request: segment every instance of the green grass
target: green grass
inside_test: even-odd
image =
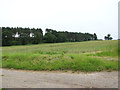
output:
[[[118,61],[113,61],[115,60],[109,61],[111,60],[106,60],[103,58],[98,58],[98,57],[117,58],[118,56],[118,42],[117,40],[114,40],[110,41],[93,41],[79,42],[63,43],[45,44],[33,45],[17,46],[3,47],[2,50],[2,67],[5,68],[23,69],[28,70],[62,70],[67,71],[65,70],[80,71],[101,71],[108,70],[106,71],[118,70]],[[96,57],[91,57],[94,56]]]
[[[0,87],[0,90],[8,90],[4,88],[1,89]]]

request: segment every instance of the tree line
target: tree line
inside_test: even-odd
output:
[[[43,32],[41,28],[30,28],[14,27],[16,28],[10,27],[2,27],[2,45],[4,46],[19,45],[33,44],[48,43],[52,43],[67,42],[78,42],[82,41],[97,40],[97,35],[95,33],[93,34],[88,33],[74,32],[61,31],[57,31],[52,29],[46,29],[45,34],[44,36],[43,33]]]

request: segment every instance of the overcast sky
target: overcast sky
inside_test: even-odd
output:
[[[42,28],[42,29],[45,33],[45,29],[48,28],[53,29],[59,31],[81,32],[83,33],[87,32],[92,34],[95,33],[96,33],[99,39],[103,39],[105,35],[107,35],[109,32],[113,38],[116,39],[118,38],[118,1],[120,1],[120,0],[0,0],[0,26],[3,27],[9,26],[10,27],[19,27]]]

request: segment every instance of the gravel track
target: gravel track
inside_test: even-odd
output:
[[[51,72],[45,71],[30,71],[18,70],[2,69],[2,75],[0,77],[2,77],[2,88],[118,88],[118,73],[117,71],[109,72],[101,72],[85,73],[82,72],[78,73],[65,72],[55,71],[49,71]]]

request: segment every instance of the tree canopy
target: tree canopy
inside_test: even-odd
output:
[[[106,40],[112,40],[114,38],[110,37],[112,35],[108,34],[106,34],[108,35],[103,38]]]

